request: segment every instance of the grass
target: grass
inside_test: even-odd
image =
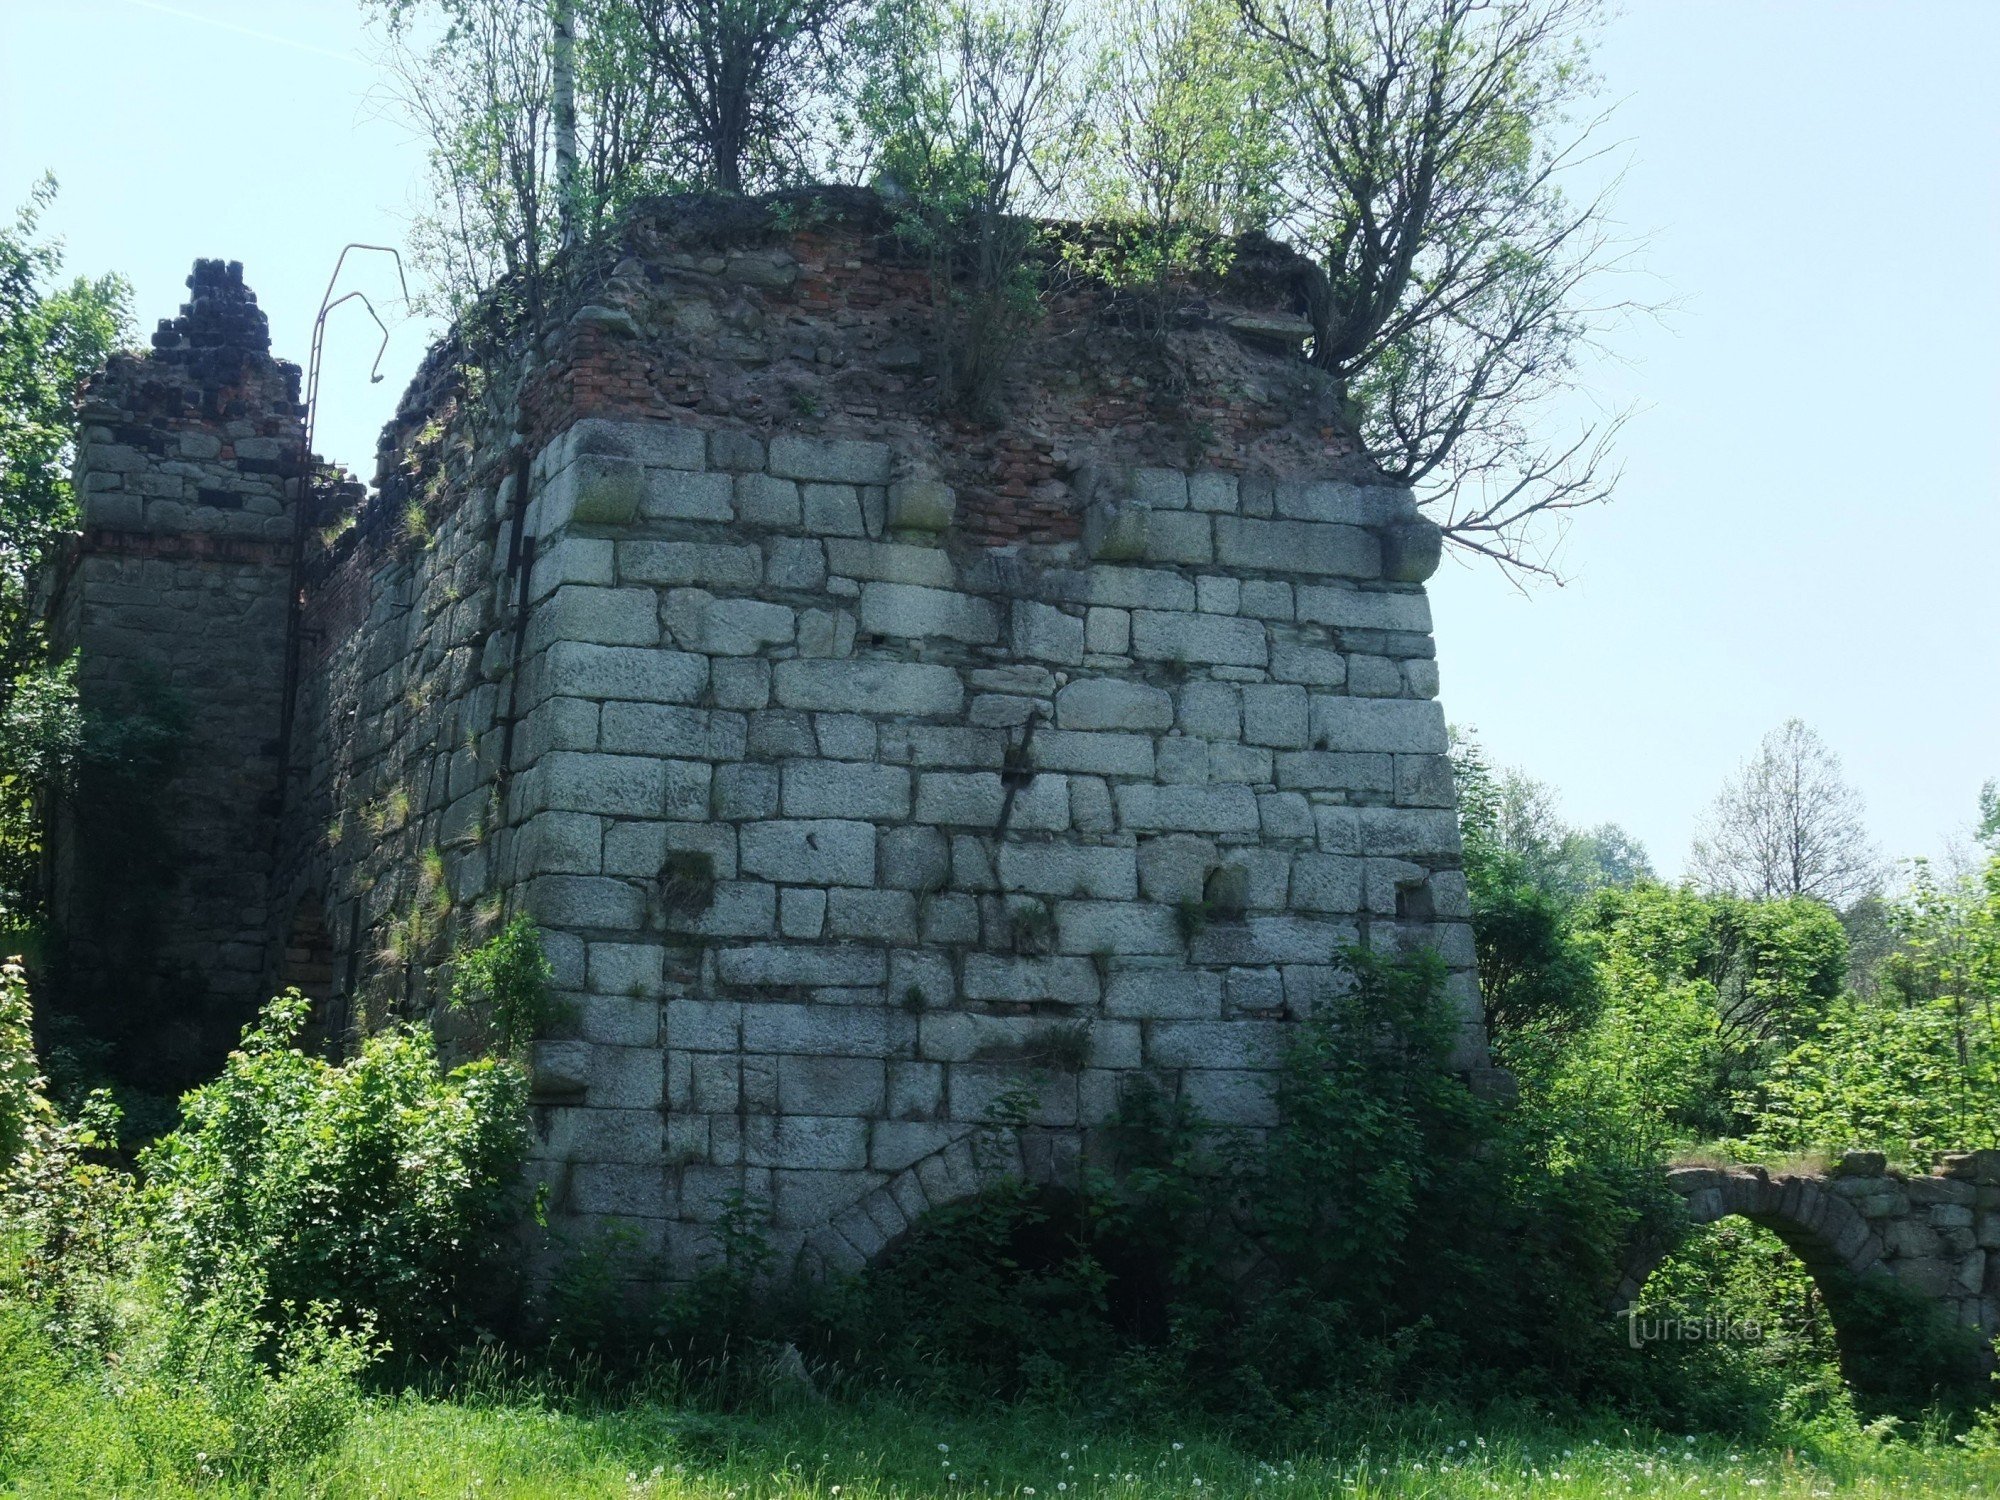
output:
[[[1138,1431],[1047,1408],[1021,1408],[976,1416],[945,1413],[879,1396],[839,1402],[798,1399],[758,1413],[730,1415],[657,1399],[615,1403],[565,1400],[518,1389],[446,1400],[403,1396],[372,1399],[336,1451],[254,1489],[209,1476],[147,1478],[107,1473],[74,1448],[56,1473],[18,1475],[6,1492],[30,1495],[258,1494],[307,1497],[670,1497],[674,1500],[1291,1500],[1529,1496],[1811,1497],[2000,1494],[2000,1457],[1947,1442],[1847,1433],[1772,1449],[1633,1429],[1612,1421],[1556,1423],[1527,1414],[1479,1418],[1412,1408],[1339,1424],[1305,1447],[1259,1446],[1193,1431]]]

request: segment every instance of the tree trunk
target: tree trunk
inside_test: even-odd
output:
[[[555,166],[561,246],[569,247],[577,236],[578,154],[574,83],[574,23],[573,0],[552,0],[553,55],[552,59]]]

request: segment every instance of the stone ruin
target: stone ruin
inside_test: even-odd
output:
[[[50,608],[58,643],[79,652],[85,705],[111,713],[153,681],[188,708],[183,757],[158,806],[172,874],[151,901],[118,905],[119,831],[63,819],[57,885],[64,984],[143,997],[139,1047],[214,1060],[263,995],[297,983],[331,1038],[401,1015],[435,1015],[450,942],[517,911],[541,925],[564,1007],[533,1053],[535,1172],[568,1223],[622,1225],[677,1278],[693,1269],[730,1194],[768,1205],[779,1251],[813,1270],[852,1268],[996,1169],[1060,1181],[1097,1153],[1123,1082],[1144,1073],[1226,1126],[1266,1128],[1285,1029],[1339,983],[1346,945],[1441,953],[1468,1074],[1487,1066],[1425,579],[1439,562],[1439,530],[1357,458],[1326,392],[1301,360],[1291,253],[1254,241],[1162,331],[1136,326],[1099,287],[1062,278],[1009,373],[998,427],[940,416],[926,352],[936,335],[928,275],[872,199],[849,193],[723,213],[640,213],[578,278],[563,321],[532,349],[474,362],[454,343],[435,350],[384,436],[374,494],[336,480],[306,450],[297,369],[270,356],[265,321],[236,266],[197,262],[188,305],[143,354],[118,356],[90,390],[77,471],[84,516]],[[1022,1120],[999,1159],[973,1148],[998,1111]]]

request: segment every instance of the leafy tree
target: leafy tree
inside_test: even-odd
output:
[[[1641,1112],[1682,1141],[1736,1134],[1746,1122],[1744,1096],[1775,1059],[1816,1028],[1839,996],[1846,960],[1845,934],[1833,912],[1808,899],[1748,902],[1653,884],[1602,890],[1579,914],[1579,929],[1596,964],[1603,1011],[1578,1057],[1564,1064],[1627,1078]]]
[[[1510,1055],[1515,1036],[1529,1029],[1567,1032],[1589,1020],[1598,999],[1592,958],[1576,940],[1575,920],[1585,897],[1607,885],[1629,885],[1652,874],[1643,847],[1612,823],[1581,831],[1562,822],[1553,788],[1516,770],[1494,771],[1473,733],[1454,729],[1452,756],[1487,1031],[1503,1055]]]
[[[1111,14],[1091,80],[1093,169],[1089,205],[1097,216],[1140,223],[1162,241],[1264,228],[1275,213],[1280,146],[1271,112],[1278,82],[1267,50],[1247,44],[1232,0],[1140,0]]]
[[[1844,996],[1812,1031],[1776,1063],[1755,1091],[1753,1141],[1771,1150],[1874,1148],[1927,1166],[1945,1152],[2000,1145],[2000,855],[1977,876],[1945,882],[1919,861],[1911,894],[1887,909],[1899,946],[1880,964],[1879,983],[1867,994]]]
[[[634,0],[631,7],[644,38],[643,62],[655,72],[674,107],[674,142],[688,163],[693,181],[732,195],[798,176],[811,153],[815,110],[822,107],[834,67],[834,46],[861,0]]]
[[[1083,205],[1093,220],[1082,245],[1070,249],[1086,271],[1124,293],[1122,312],[1125,325],[1153,334],[1160,348],[1190,294],[1184,282],[1201,273],[1225,270],[1234,235],[1268,227],[1276,209],[1281,146],[1273,110],[1278,82],[1268,50],[1249,44],[1232,0],[1140,0],[1109,15],[1087,90],[1092,101]]]
[[[871,62],[854,111],[853,127],[882,187],[902,205],[901,230],[930,260],[934,312],[932,361],[945,407],[990,417],[1012,356],[1040,307],[1041,279],[1032,259],[1040,235],[1027,216],[1050,205],[1081,153],[1085,114],[1069,0],[913,0],[879,10],[866,35]]]
[[[413,224],[413,251],[433,282],[432,309],[455,317],[497,294],[501,313],[543,318],[553,263],[564,242],[593,235],[633,198],[689,181],[691,164],[679,147],[683,127],[662,75],[642,64],[643,22],[631,0],[362,0],[381,40],[388,101],[427,143],[431,204]]]
[[[38,795],[75,747],[78,728],[70,677],[51,662],[35,599],[37,575],[58,537],[75,527],[78,511],[71,480],[80,387],[128,331],[129,285],[117,275],[61,281],[62,247],[40,231],[40,220],[56,193],[55,180],[45,175],[33,188],[11,227],[0,227],[0,903],[16,915],[33,906],[39,853]]]
[[[1544,443],[1534,429],[1537,410],[1567,387],[1578,352],[1617,309],[1599,298],[1598,283],[1619,264],[1600,196],[1573,202],[1562,188],[1566,173],[1589,154],[1593,122],[1572,126],[1571,114],[1592,89],[1587,54],[1600,6],[1588,0],[1239,0],[1247,32],[1272,50],[1286,85],[1278,108],[1291,150],[1281,179],[1288,199],[1280,223],[1321,268],[1305,293],[1314,330],[1310,358],[1349,402],[1363,447],[1390,477],[1428,490],[1454,543],[1525,571],[1548,572],[1547,522],[1607,497],[1616,478],[1604,469],[1610,429],[1587,429],[1572,442]]]
[[[1689,866],[1696,881],[1709,889],[1742,897],[1811,897],[1840,909],[1871,891],[1879,884],[1879,863],[1866,834],[1861,796],[1843,777],[1840,761],[1815,731],[1794,717],[1766,735],[1757,752],[1721,790],[1693,847]]]

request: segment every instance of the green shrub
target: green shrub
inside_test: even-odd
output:
[[[522,914],[512,919],[488,941],[456,956],[448,1001],[452,1008],[480,1015],[501,1053],[519,1053],[551,1019],[553,971],[533,920]]]
[[[9,961],[0,967],[0,1176],[4,1176],[27,1145],[30,1132],[49,1110],[42,1093],[32,1036],[30,1004],[25,974],[18,962]]]
[[[197,1303],[208,1288],[244,1277],[259,1288],[260,1317],[281,1323],[284,1308],[329,1304],[350,1328],[370,1319],[395,1349],[411,1358],[430,1352],[464,1328],[468,1295],[494,1246],[525,1139],[525,1079],[514,1065],[485,1059],[446,1072],[427,1032],[400,1028],[370,1037],[352,1060],[337,1066],[307,1055],[296,1044],[310,1008],[302,996],[292,991],[270,1003],[215,1081],[186,1096],[183,1126],[144,1157],[150,1232],[184,1299]]]
[[[1259,1138],[1207,1128],[1185,1103],[1142,1083],[1127,1090],[1114,1131],[1119,1168],[1069,1193],[1011,1183],[929,1215],[886,1262],[845,1293],[823,1331],[828,1357],[861,1364],[892,1380],[941,1377],[983,1396],[1079,1392],[1126,1407],[1143,1400],[1261,1420],[1334,1396],[1387,1389],[1442,1397],[1481,1392],[1502,1379],[1515,1391],[1582,1395],[1618,1363],[1622,1335],[1606,1312],[1629,1238],[1645,1213],[1666,1211],[1644,1168],[1612,1139],[1573,1126],[1543,1101],[1508,1112],[1476,1097],[1450,1066],[1458,1019],[1441,999],[1442,965],[1430,954],[1390,961],[1360,951],[1347,956],[1353,983],[1295,1031],[1278,1079],[1279,1124]]]

